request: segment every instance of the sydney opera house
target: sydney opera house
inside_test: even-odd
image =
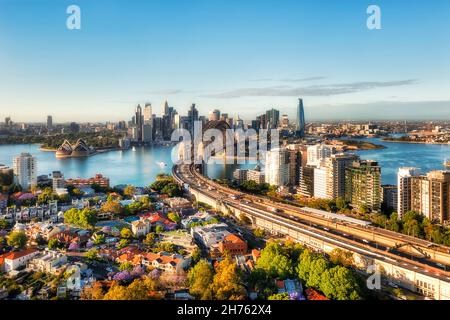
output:
[[[81,157],[86,157],[91,155],[96,152],[95,151],[89,147],[83,139],[78,139],[74,145],[71,145],[69,141],[65,140],[61,146],[57,149],[56,153],[56,157],[58,158]]]

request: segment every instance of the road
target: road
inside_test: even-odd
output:
[[[303,234],[309,235],[353,252],[357,252],[363,255],[373,257],[404,268],[412,271],[421,272],[447,282],[450,280],[450,272],[445,270],[450,270],[450,266],[445,266],[431,259],[417,256],[397,250],[374,241],[370,241],[355,234],[345,233],[338,228],[331,228],[329,220],[309,216],[301,212],[301,208],[292,209],[291,206],[287,210],[286,205],[280,205],[270,202],[271,206],[279,208],[283,207],[285,211],[276,213],[269,211],[267,208],[268,201],[260,197],[245,194],[240,199],[232,199],[232,195],[242,195],[242,193],[219,185],[204,177],[191,166],[174,167],[173,174],[175,178],[178,182],[187,184],[191,188],[213,199],[217,199],[230,207],[241,210],[252,216],[260,218],[299,232]],[[348,225],[344,226],[350,230],[354,228],[358,230],[362,228]],[[374,228],[369,233],[380,232]],[[401,236],[388,234],[389,237]],[[331,223],[338,225],[340,223]],[[403,240],[403,236],[399,239]],[[418,241],[417,245],[421,245]]]

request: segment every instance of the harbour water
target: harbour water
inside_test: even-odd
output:
[[[153,182],[158,174],[163,173],[171,174],[173,147],[160,146],[144,147],[122,151],[112,151],[85,158],[56,159],[53,152],[40,151],[38,145],[30,144],[26,145],[0,145],[0,164],[11,166],[13,157],[23,152],[28,152],[37,157],[38,174],[48,174],[55,170],[62,171],[66,178],[91,177],[97,173],[101,173],[110,178],[111,185],[124,184],[132,184],[138,186],[146,186]],[[364,159],[370,159],[378,161],[382,168],[382,184],[396,184],[396,173],[399,167],[418,167],[424,172],[436,169],[444,169],[443,161],[450,158],[450,145],[413,144],[409,143],[392,143],[383,141],[377,138],[371,138],[367,141],[386,146],[385,149],[368,150],[357,152]],[[253,168],[255,164],[235,165],[215,165],[208,165],[207,174],[212,178],[231,178],[234,170],[239,167],[244,168]],[[160,166],[159,162],[164,162],[168,166]]]

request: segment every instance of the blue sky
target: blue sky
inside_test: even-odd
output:
[[[14,121],[44,121],[47,114],[52,114],[56,122],[75,120],[103,121],[129,119],[137,103],[151,102],[155,113],[160,114],[165,99],[183,115],[194,101],[202,113],[217,108],[234,116],[249,119],[269,108],[276,107],[293,118],[298,96],[304,98],[307,119],[450,119],[450,0],[379,1],[349,0],[139,0],[0,0],[0,117],[11,115]],[[368,30],[366,26],[366,9],[372,3],[381,7],[382,30]],[[67,30],[66,25],[66,7],[76,3],[81,9],[81,30]]]

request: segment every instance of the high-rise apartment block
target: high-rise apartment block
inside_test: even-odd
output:
[[[283,148],[274,148],[266,153],[265,172],[265,181],[271,185],[281,186],[285,186],[289,184],[289,153],[287,149]]]
[[[28,153],[22,153],[13,159],[13,168],[15,180],[16,184],[17,183],[21,186],[23,190],[28,191],[33,187],[37,185],[37,162],[35,157]]]
[[[422,214],[432,222],[443,223],[449,220],[450,216],[450,171],[435,170],[430,172],[425,175],[412,177],[411,182],[411,210]]]
[[[361,160],[355,161],[350,166],[345,169],[345,199],[351,203],[352,207],[360,210],[364,208],[370,211],[377,212],[381,210],[382,199],[381,178],[381,169],[377,162],[372,160]]]
[[[412,194],[411,186],[412,186],[411,180],[415,176],[419,176],[419,171],[415,168],[405,167],[398,170],[397,179],[398,194],[397,207],[397,212],[400,218],[402,217],[404,213],[411,210]]]

